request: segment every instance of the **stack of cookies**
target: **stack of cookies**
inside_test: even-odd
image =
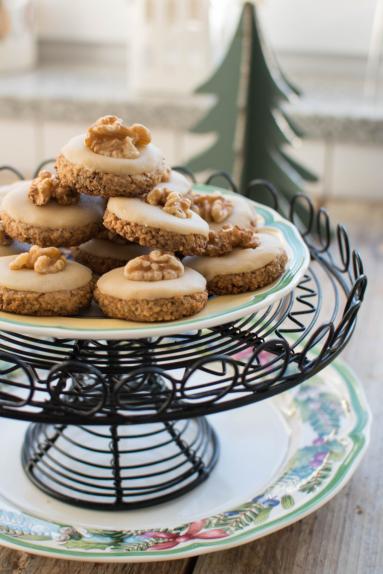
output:
[[[213,193],[197,193],[186,178],[168,167],[161,152],[151,141],[151,131],[139,124],[127,125],[115,116],[106,116],[94,122],[85,135],[75,136],[65,145],[56,161],[54,173],[43,170],[34,180],[20,182],[9,187],[1,202],[0,243],[0,309],[12,313],[43,315],[70,315],[78,313],[89,305],[93,297],[106,316],[137,321],[169,321],[196,314],[206,306],[209,294],[219,295],[241,293],[263,287],[277,279],[285,269],[287,256],[278,238],[270,233],[257,229],[257,216],[251,203],[241,196]]]

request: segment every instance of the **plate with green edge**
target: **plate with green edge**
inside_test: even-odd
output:
[[[8,438],[2,445],[0,481],[0,544],[14,549],[44,556],[73,560],[118,563],[179,559],[227,549],[249,542],[283,528],[305,517],[328,502],[349,480],[360,462],[369,442],[371,417],[361,384],[347,366],[337,359],[333,364],[311,379],[277,397],[239,409],[214,415],[209,418],[219,436],[222,451],[217,465],[209,479],[191,492],[171,502],[147,509],[117,512],[97,512],[79,508],[51,499],[29,482],[21,467],[20,450],[27,423],[0,420],[0,432]]]
[[[169,335],[221,325],[233,321],[262,309],[286,296],[299,283],[309,266],[310,256],[308,249],[299,232],[294,225],[282,217],[274,210],[258,203],[248,200],[254,207],[262,222],[262,227],[279,236],[287,252],[289,258],[285,271],[278,280],[264,288],[256,291],[241,294],[210,297],[204,310],[193,316],[176,321],[156,323],[141,323],[108,318],[101,315],[95,305],[85,315],[73,317],[36,317],[0,312],[0,330],[19,332],[30,335],[70,339],[130,339]],[[217,191],[226,195],[232,194],[233,192],[212,186],[197,184],[194,189],[206,193],[213,193]]]

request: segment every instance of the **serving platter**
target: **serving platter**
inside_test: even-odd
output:
[[[224,447],[217,466],[208,480],[193,491],[171,502],[147,509],[125,512],[98,512],[82,509],[53,500],[30,483],[22,471],[19,454],[27,423],[0,420],[0,433],[8,439],[3,442],[0,463],[0,544],[32,553],[64,559],[118,563],[178,559],[228,549],[251,541],[281,529],[309,515],[330,500],[349,480],[360,462],[369,442],[371,417],[361,384],[343,361],[337,360],[323,371],[295,388],[272,399],[209,417]]]
[[[13,332],[21,332],[28,335],[52,337],[63,339],[133,339],[169,335],[221,325],[235,320],[260,310],[279,300],[292,291],[305,274],[310,262],[309,250],[295,226],[272,209],[249,199],[265,229],[279,236],[288,254],[289,258],[285,272],[276,282],[262,289],[244,294],[209,297],[208,303],[203,311],[191,317],[176,321],[156,323],[142,323],[112,319],[102,316],[95,304],[85,315],[74,317],[34,317],[0,312],[0,329]],[[218,191],[230,196],[233,192],[210,185],[195,184],[192,189],[204,193],[213,193]]]

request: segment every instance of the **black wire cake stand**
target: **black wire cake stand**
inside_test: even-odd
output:
[[[319,372],[341,352],[352,335],[367,283],[360,256],[351,247],[348,235],[343,225],[333,228],[325,209],[315,209],[307,195],[296,195],[282,210],[281,197],[269,181],[257,180],[248,185],[247,196],[256,200],[260,193],[267,193],[272,207],[297,225],[311,255],[310,267],[295,289],[282,299],[259,312],[226,324],[176,335],[127,340],[76,340],[34,337],[18,332],[0,331],[0,416],[30,421],[22,449],[22,464],[27,475],[39,489],[61,501],[94,509],[114,510],[147,507],[170,500],[193,489],[209,477],[219,457],[219,441],[206,416],[210,414],[267,399],[295,386]],[[206,184],[222,179],[236,192],[236,188],[227,173],[219,172],[210,177]],[[22,177],[14,168],[2,167],[9,170]]]

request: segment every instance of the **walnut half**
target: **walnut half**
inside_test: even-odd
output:
[[[146,127],[140,124],[134,124],[130,126],[125,125],[122,119],[113,115],[109,115],[100,118],[91,126],[88,128],[85,140],[85,145],[96,154],[117,158],[134,159],[139,158],[141,149],[146,146],[151,142],[151,133]]]
[[[217,193],[209,194],[197,194],[193,193],[191,196],[192,202],[192,210],[209,223],[221,223],[227,219],[231,214],[233,210],[233,203],[228,199],[222,195]]]
[[[161,206],[164,211],[179,218],[185,219],[191,217],[192,213],[190,209],[191,205],[191,201],[177,192],[173,191],[166,187],[156,187],[150,191],[146,197],[146,200],[148,204]]]
[[[221,251],[223,246],[229,246],[228,252],[236,248],[245,249],[258,247],[260,243],[258,235],[252,229],[243,229],[238,226],[234,226],[226,223],[219,231],[209,231],[209,240],[206,249],[207,255],[215,256]]]
[[[184,272],[184,267],[180,260],[175,257],[172,253],[164,252],[160,250],[154,250],[148,254],[133,259],[127,263],[124,270],[124,274],[127,279],[134,281],[157,281],[175,279],[182,276]]]
[[[70,205],[78,203],[79,199],[79,194],[74,188],[62,185],[57,177],[47,170],[42,170],[35,179],[33,179],[29,189],[28,196],[29,198],[35,205],[40,206],[46,205],[51,199],[55,199],[59,205]]]
[[[30,269],[40,274],[47,274],[60,272],[66,267],[67,261],[59,249],[55,247],[49,247],[43,248],[35,245],[30,248],[29,252],[24,252],[17,256],[14,260],[10,262],[9,267],[11,270]]]

